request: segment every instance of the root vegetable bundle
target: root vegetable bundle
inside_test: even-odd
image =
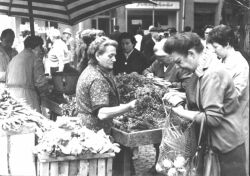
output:
[[[32,128],[43,132],[52,128],[54,124],[53,122],[49,120],[41,114],[32,109],[27,105],[23,102],[15,100],[14,98],[10,96],[10,93],[6,90],[4,90],[0,95],[0,128],[5,131],[8,132],[20,132],[20,131],[23,127]]]

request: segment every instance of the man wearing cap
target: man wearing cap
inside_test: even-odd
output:
[[[62,36],[62,40],[66,43],[67,49],[68,47],[69,53],[70,55],[68,56],[64,62],[66,63],[64,64],[68,63],[71,63],[73,61],[73,57],[75,49],[76,48],[74,38],[73,40],[71,29],[67,28],[63,31]]]
[[[50,33],[50,37],[53,43],[51,48],[48,54],[48,58],[50,69],[50,74],[54,73],[52,72],[58,72],[56,71],[62,72],[64,68],[64,65],[70,61],[68,58],[69,58],[69,52],[66,44],[61,38],[61,34],[59,30],[55,29],[52,29]]]
[[[149,67],[143,71],[143,74],[148,77],[152,77],[154,76],[158,77],[163,78],[167,81],[171,82],[173,87],[182,88],[186,89],[185,88],[185,87],[191,75],[192,74],[176,66],[172,59],[170,58],[168,54],[163,51],[163,47],[165,42],[167,39],[162,39],[161,41],[156,43],[154,47],[154,54],[155,60],[150,67]]]
[[[147,62],[146,60],[147,65],[145,66],[149,67],[154,61],[154,57],[151,57],[155,54],[154,53],[153,49],[156,42],[160,40],[159,33],[158,34],[158,29],[155,27],[151,27],[150,29],[149,27],[150,34],[149,34],[142,39],[141,47],[141,51],[146,58]]]

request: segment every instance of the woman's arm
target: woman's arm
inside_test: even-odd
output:
[[[126,112],[132,110],[135,106],[136,100],[134,100],[126,104],[122,104],[118,106],[112,107],[104,107],[99,109],[98,114],[99,115],[97,115],[100,120],[102,120],[115,117],[125,113]]]

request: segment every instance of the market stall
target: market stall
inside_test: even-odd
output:
[[[165,113],[162,103],[161,97],[168,89],[169,83],[167,83],[162,80],[156,79],[154,80],[143,77],[136,74],[132,74],[128,75],[122,75],[116,79],[116,83],[119,90],[121,94],[121,99],[122,103],[131,99],[135,98],[135,94],[139,100],[140,108],[128,113],[114,119],[114,126],[111,133],[115,141],[120,144],[122,149],[123,149],[121,155],[122,175],[126,176],[131,175],[130,171],[131,151],[130,147],[137,147],[142,145],[157,144],[161,143],[162,133],[162,127],[164,123]],[[63,98],[59,96],[55,97],[51,96],[42,99],[42,106],[50,109],[53,119],[55,115],[60,116],[67,114],[72,114],[72,109],[74,109],[74,103],[75,99],[72,99],[72,96],[65,96],[65,94]]]

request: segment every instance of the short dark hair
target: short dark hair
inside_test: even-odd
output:
[[[15,34],[13,30],[9,28],[10,29],[6,29],[2,31],[1,36],[1,40],[7,36],[7,35],[11,35],[15,37]]]
[[[136,44],[136,40],[134,36],[130,33],[126,32],[125,32],[121,33],[121,34],[119,38],[119,42],[121,42],[122,39],[130,39],[133,45],[134,44],[135,45]]]
[[[117,25],[115,25],[114,28],[115,30],[119,30],[119,26]]]
[[[237,41],[237,37],[236,37],[233,29],[229,26],[221,24],[213,28],[209,33],[207,41],[208,43],[212,43],[215,42],[223,46],[227,46],[228,44],[233,47],[237,47],[238,42]]]
[[[37,47],[38,46],[42,46],[43,44],[43,39],[39,36],[35,36],[31,35],[33,36],[28,36],[24,41],[24,46],[25,48],[29,48],[33,49]]]
[[[190,26],[185,26],[184,28],[184,32],[191,32],[192,30]]]
[[[188,50],[192,48],[195,49],[196,52],[200,53],[203,51],[203,47],[204,48],[200,38],[196,33],[190,32],[188,33],[183,33],[177,34],[173,36],[170,36],[166,41],[163,48],[166,53],[171,54],[174,52],[177,52],[186,56],[188,54]]]

